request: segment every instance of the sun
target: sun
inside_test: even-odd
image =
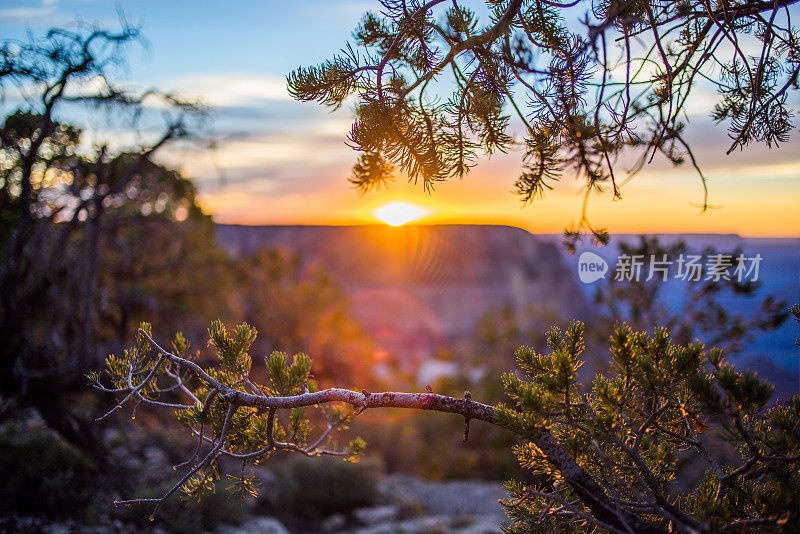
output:
[[[427,212],[427,210],[419,206],[407,202],[399,201],[394,201],[381,206],[373,211],[376,218],[388,225],[393,226],[400,226],[417,220],[423,217]]]

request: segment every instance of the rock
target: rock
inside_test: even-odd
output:
[[[453,532],[450,527],[448,518],[438,517],[424,517],[426,518],[412,519],[404,521],[385,523],[352,530],[352,534],[386,534],[409,533],[446,534]]]
[[[431,516],[377,524],[349,531],[353,534],[385,534],[408,533],[449,534],[496,534],[499,530],[499,524],[491,517],[464,517]]]
[[[345,526],[347,521],[345,515],[338,513],[330,516],[323,521],[321,525],[322,530],[328,532],[332,532],[340,530]]]
[[[155,447],[148,447],[143,451],[144,457],[148,465],[167,465],[168,461],[167,457],[165,453],[162,449]]]
[[[492,516],[480,516],[478,517],[471,517],[469,523],[465,524],[458,524],[461,522],[456,518],[454,527],[459,534],[494,534],[499,532],[499,523],[496,517]]]
[[[69,534],[71,530],[68,525],[57,523],[54,523],[46,525],[41,529],[44,534]]]
[[[353,513],[353,515],[357,520],[366,525],[373,525],[390,521],[396,519],[399,513],[399,507],[392,505],[386,505],[384,506],[369,507],[356,509]]]
[[[290,534],[288,530],[276,519],[269,517],[256,517],[245,522],[238,526],[228,525],[221,525],[215,530],[215,534]]]
[[[508,518],[497,501],[507,496],[501,483],[476,480],[463,480],[440,482],[425,481],[409,475],[393,474],[386,477],[378,487],[385,498],[400,503],[418,503],[427,514],[454,517],[491,517],[497,523]]]

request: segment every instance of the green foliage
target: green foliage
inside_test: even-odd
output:
[[[195,384],[181,380],[181,363],[189,365],[190,360],[176,360],[189,350],[189,342],[181,333],[177,333],[172,343],[175,355],[167,358],[150,340],[151,324],[142,323],[133,345],[123,351],[122,358],[111,354],[106,360],[105,375],[115,387],[107,389],[101,385],[102,375],[91,372],[88,377],[96,386],[107,391],[126,393],[125,400],[135,396],[139,401],[173,408],[178,422],[200,437],[207,428],[213,433],[218,450],[203,461],[194,463],[195,467],[177,487],[185,500],[198,501],[205,495],[226,489],[243,496],[256,494],[257,490],[253,477],[244,473],[244,466],[240,476],[230,477],[227,486],[217,487],[221,476],[216,458],[222,455],[255,465],[275,452],[284,451],[300,452],[308,456],[336,455],[354,463],[363,452],[366,443],[358,437],[338,451],[323,448],[335,444],[335,432],[346,428],[353,413],[352,407],[336,405],[326,406],[310,416],[304,406],[279,411],[232,404],[229,398],[223,398],[220,389],[258,398],[298,395],[316,391],[317,387],[311,376],[312,359],[301,352],[290,358],[285,352],[273,351],[264,361],[269,385],[258,385],[251,381],[252,361],[248,351],[258,335],[255,329],[244,322],[230,330],[220,320],[214,320],[208,329],[209,345],[214,348],[219,366],[204,370]],[[177,380],[181,391],[194,402],[186,405],[176,401],[176,387],[166,385]],[[318,423],[323,423],[327,429],[309,444]],[[111,411],[121,408],[124,400]]]
[[[719,348],[708,349],[698,341],[688,344],[675,343],[666,328],[656,328],[651,334],[634,330],[627,324],[617,325],[610,337],[609,373],[596,375],[589,386],[581,385],[577,377],[584,348],[584,324],[574,321],[564,329],[552,327],[545,336],[546,352],[525,345],[515,353],[520,373],[507,373],[501,378],[510,403],[496,406],[489,420],[523,439],[512,447],[521,467],[529,472],[528,484],[508,483],[509,532],[579,531],[591,528],[661,532],[670,529],[718,532],[756,523],[766,533],[797,523],[800,446],[800,396],[769,408],[772,387],[751,372],[735,370]],[[210,345],[216,349],[220,366],[204,369],[175,355],[166,356],[150,339],[150,326],[143,323],[134,345],[121,358],[109,357],[106,371],[122,392],[148,403],[176,408],[179,421],[200,437],[208,426],[210,452],[201,460],[202,441],[197,449],[194,466],[175,487],[190,501],[218,491],[220,455],[242,462],[241,474],[229,478],[227,489],[244,498],[257,492],[253,476],[245,472],[246,464],[259,462],[282,450],[307,456],[338,455],[354,461],[365,446],[359,437],[338,451],[320,448],[325,444],[335,445],[334,433],[347,427],[351,418],[363,410],[371,394],[329,390],[317,393],[310,376],[311,359],[302,354],[290,356],[277,350],[264,360],[270,387],[250,382],[251,361],[247,352],[256,337],[254,329],[245,324],[230,331],[218,320],[209,327]],[[353,474],[340,464],[299,464],[288,478],[285,505],[324,515],[367,503],[372,496],[369,479],[352,481]],[[342,393],[357,410],[336,405],[323,407],[314,419],[306,412],[308,403],[326,403]],[[195,403],[181,406],[166,396],[176,390],[169,378]],[[194,386],[179,379],[179,365],[188,365],[197,372]],[[173,343],[178,349],[188,346],[180,334]],[[155,515],[171,492],[167,492],[157,505]],[[321,421],[328,427],[313,436]]]
[[[274,351],[266,360],[267,370],[273,390],[280,396],[286,396],[303,392],[303,387],[308,384],[311,368],[311,359],[304,354],[300,353],[295,356],[291,364],[287,366],[288,356],[284,352]]]
[[[109,459],[102,439],[87,413],[98,399],[88,396],[82,377],[97,366],[109,351],[120,352],[140,320],[146,317],[190,334],[194,314],[206,327],[205,306],[223,304],[214,289],[224,286],[224,277],[205,292],[195,292],[200,273],[212,271],[220,264],[207,240],[210,221],[195,204],[195,187],[178,173],[152,161],[161,148],[188,134],[203,114],[199,107],[153,89],[138,91],[119,77],[127,78],[126,54],[141,37],[139,31],[123,22],[120,30],[106,30],[78,22],[66,28],[55,28],[40,37],[30,32],[25,39],[3,39],[0,45],[0,101],[20,108],[4,108],[5,117],[0,118],[0,303],[0,383],[4,396],[20,410],[12,416],[25,419],[24,409],[35,408],[49,427],[102,464]],[[81,117],[93,117],[89,123],[110,125],[116,132],[84,132]],[[181,276],[164,276],[164,271],[176,271],[180,261]],[[135,135],[141,124],[147,124],[147,136]]]
[[[196,475],[189,478],[182,487],[182,497],[186,500],[193,500],[199,502],[205,495],[214,493],[215,487],[215,482],[220,478],[216,466],[212,466],[208,473],[201,475]]]
[[[216,349],[224,370],[230,374],[238,376],[249,373],[252,362],[247,350],[256,338],[257,331],[245,323],[237,326],[231,336],[221,321],[215,320],[209,328],[209,337],[211,342]]]
[[[176,171],[156,165],[146,164],[104,211],[98,246],[98,292],[106,297],[98,315],[97,336],[106,344],[121,346],[133,335],[139,322],[145,319],[155,321],[169,331],[182,331],[187,337],[196,338],[203,334],[214,317],[221,315],[227,318],[235,315],[235,299],[239,289],[236,284],[235,270],[226,254],[216,243],[214,222],[198,207],[195,186]],[[163,273],[177,273],[168,277]]]
[[[629,509],[652,524],[667,530],[671,515],[705,530],[717,531],[734,522],[755,517],[764,519],[764,532],[772,532],[790,522],[797,525],[797,516],[800,454],[800,396],[768,409],[772,387],[750,371],[738,371],[726,361],[720,349],[706,349],[699,341],[684,346],[674,343],[666,329],[657,327],[651,335],[633,330],[626,324],[618,325],[610,338],[610,374],[596,376],[588,389],[579,385],[575,376],[583,346],[583,325],[575,322],[565,331],[551,329],[547,336],[548,354],[524,347],[516,353],[521,374],[509,373],[502,378],[511,404],[496,407],[498,423],[526,439],[514,451],[523,467],[546,481],[536,487],[509,482],[507,508],[512,521],[509,532],[581,531],[598,519],[537,443],[544,432],[548,432],[607,493],[617,506]],[[683,460],[696,456],[707,465],[700,479],[680,470]],[[725,463],[723,450],[737,451],[734,458]],[[665,515],[657,510],[667,502],[674,503]],[[551,512],[555,506],[567,509],[562,514]]]

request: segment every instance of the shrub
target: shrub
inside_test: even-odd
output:
[[[365,461],[356,463],[346,462],[328,457],[317,458],[297,457],[287,464],[282,477],[279,491],[278,504],[294,512],[302,512],[304,516],[323,517],[336,513],[348,513],[356,508],[375,504],[379,471],[376,463]]]
[[[15,421],[4,424],[0,430],[0,515],[19,514],[41,516],[74,516],[76,509],[84,509],[89,502],[96,485],[97,469],[93,462],[73,446],[67,443],[53,432],[36,423]]]

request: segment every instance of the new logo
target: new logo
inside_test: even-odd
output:
[[[608,272],[608,263],[601,257],[595,253],[590,251],[586,251],[580,254],[578,265],[578,272],[581,282],[586,283],[591,283],[605,277]]]

